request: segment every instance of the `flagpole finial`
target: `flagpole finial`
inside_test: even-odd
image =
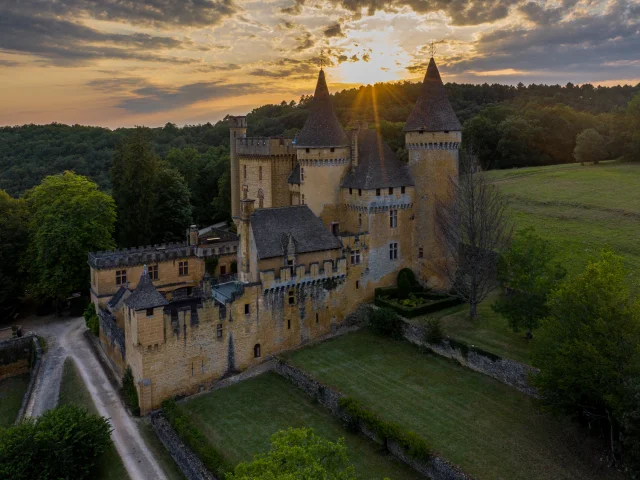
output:
[[[434,43],[433,39],[430,44],[430,57],[433,58],[434,58],[436,51],[435,41]]]
[[[323,68],[325,63],[324,56],[324,50],[321,50],[320,55],[319,64],[321,71]]]

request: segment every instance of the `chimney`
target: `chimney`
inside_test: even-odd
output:
[[[187,234],[188,234],[187,242],[189,246],[197,246],[198,244],[198,230],[196,225],[191,225],[188,230]]]

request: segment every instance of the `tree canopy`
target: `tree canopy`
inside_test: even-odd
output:
[[[29,239],[27,207],[23,199],[14,199],[5,192],[0,189],[0,318],[11,318],[15,313],[26,282],[21,268],[20,261],[27,249]]]

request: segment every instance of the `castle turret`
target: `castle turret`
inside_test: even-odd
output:
[[[404,127],[406,144],[409,154],[409,166],[415,182],[414,229],[412,255],[414,268],[422,282],[434,287],[446,287],[444,280],[440,274],[442,264],[447,261],[442,247],[438,242],[435,214],[438,202],[450,200],[452,193],[452,181],[458,178],[458,151],[461,140],[462,127],[448,100],[436,63],[432,57],[429,63],[420,94],[415,106]]]
[[[326,205],[334,206],[338,204],[338,194],[341,180],[348,167],[350,156],[350,141],[341,126],[334,112],[323,70],[320,70],[314,97],[310,105],[310,112],[303,128],[296,138],[296,152],[298,161],[300,165],[300,202],[305,204],[328,225],[332,220],[333,212],[327,212],[323,215]]]
[[[240,184],[239,163],[236,148],[237,143],[235,139],[246,137],[247,123],[245,116],[229,116],[228,121],[230,129],[230,140],[231,188],[231,197],[232,217],[236,222],[240,214]]]

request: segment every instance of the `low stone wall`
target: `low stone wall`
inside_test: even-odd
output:
[[[42,351],[37,336],[33,335],[29,335],[32,343],[31,360],[30,380],[26,391],[22,401],[21,407],[17,416],[16,423],[20,421],[23,417],[27,407],[33,394],[34,387],[38,376],[39,375],[42,355]]]
[[[348,414],[340,407],[339,402],[344,395],[340,392],[324,385],[303,371],[283,361],[277,361],[274,367],[274,371],[288,380],[331,411],[334,416],[352,425],[357,425],[362,433],[379,444],[385,443],[378,436]],[[471,480],[472,478],[464,473],[457,467],[438,456],[432,455],[429,461],[425,462],[414,458],[399,445],[392,441],[387,441],[386,446],[391,454],[420,473],[434,480]]]
[[[100,340],[103,350],[111,362],[114,368],[121,378],[124,374],[126,367],[125,332],[117,325],[113,316],[101,309],[98,313],[99,322]]]
[[[528,384],[528,378],[538,373],[538,369],[509,359],[501,358],[497,356],[487,356],[471,348],[463,349],[446,339],[438,344],[432,344],[425,341],[425,328],[405,321],[403,331],[405,339],[414,344],[426,347],[440,355],[457,361],[462,365],[475,371],[482,373],[513,387],[530,396],[539,397],[536,389]]]
[[[30,369],[34,335],[29,334],[22,337],[11,338],[0,341],[0,380],[14,376],[28,373]]]
[[[155,413],[151,415],[151,422],[155,433],[181,470],[187,480],[217,480],[207,469],[200,459],[184,444],[175,431],[161,413]]]

